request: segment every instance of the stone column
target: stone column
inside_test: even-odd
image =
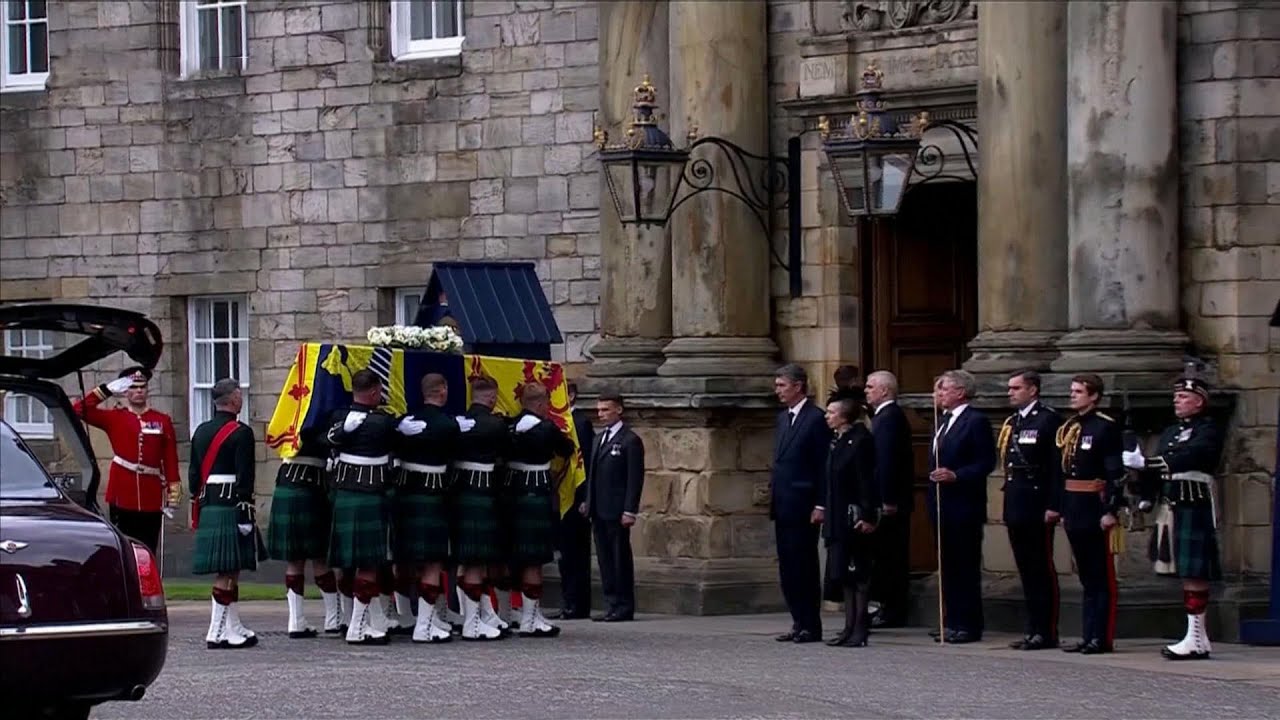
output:
[[[600,175],[601,301],[601,340],[590,349],[593,360],[589,373],[595,376],[652,375],[663,360],[662,349],[671,338],[671,249],[669,228],[621,226],[602,171]],[[599,25],[600,125],[613,138],[622,138],[632,114],[633,90],[647,74],[662,94],[669,90],[668,12],[665,1],[639,0],[632,2],[608,2],[599,4]],[[659,103],[668,104],[668,99],[660,96]]]
[[[770,337],[771,319],[768,239],[749,207],[735,197],[719,192],[705,192],[682,205],[671,218],[673,270],[672,296],[674,340],[664,349],[666,360],[658,374],[681,376],[768,375],[774,369],[777,346]],[[684,141],[693,122],[700,136],[718,136],[756,154],[767,154],[769,113],[767,12],[765,0],[729,1],[720,0],[669,3],[671,93],[669,134],[678,144]],[[704,146],[695,151],[691,162],[703,157],[713,165],[716,183],[733,188],[731,159],[717,148]],[[761,170],[753,166],[751,182],[757,180]]]
[[[1178,371],[1186,336],[1179,329],[1177,75],[1176,1],[1070,3],[1068,13],[1068,133],[1069,333],[1058,342],[1063,355],[1053,363],[1054,370],[1111,372]]]
[[[970,342],[971,358],[964,367],[975,372],[1003,373],[1027,366],[1046,371],[1057,352],[1054,343],[1065,329],[1067,320],[1066,117],[1066,4],[1046,2],[984,3],[978,19],[979,211],[979,335]]]

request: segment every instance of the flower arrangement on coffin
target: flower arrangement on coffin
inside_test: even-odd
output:
[[[414,326],[393,325],[372,327],[366,334],[370,345],[420,349],[444,353],[461,353],[464,345],[462,338],[449,326],[435,326],[426,328]]]

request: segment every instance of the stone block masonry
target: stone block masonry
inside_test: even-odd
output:
[[[460,57],[396,62],[389,58],[389,2],[249,2],[246,68],[179,77],[177,3],[49,3],[51,73],[46,91],[0,95],[0,298],[104,303],[145,311],[158,322],[168,344],[154,388],[155,406],[174,415],[180,436],[188,437],[187,297],[236,294],[249,303],[250,418],[261,437],[298,341],[359,341],[369,326],[394,319],[392,288],[425,286],[432,261],[458,259],[533,260],[561,325],[566,342],[553,350],[555,359],[577,364],[596,327],[600,272],[595,171],[589,163],[592,112],[596,110],[596,6],[578,2],[466,2],[466,43]],[[264,464],[259,496],[268,497],[273,468]]]

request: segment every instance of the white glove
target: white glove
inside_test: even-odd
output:
[[[237,528],[240,534],[244,536],[247,536],[251,534],[254,526],[250,523],[251,524],[238,524]]]
[[[408,436],[414,436],[420,434],[428,427],[426,422],[409,417],[405,417],[398,425],[397,430],[402,434]]]
[[[352,410],[348,413],[344,421],[343,426],[344,431],[348,432],[352,432],[358,428],[368,416],[366,412]]]
[[[1146,463],[1144,455],[1140,451],[1134,450],[1132,451],[1126,450],[1122,452],[1122,462],[1125,467],[1133,469],[1143,469]]]
[[[133,378],[125,376],[125,377],[118,378],[106,384],[106,389],[112,394],[119,394],[130,388],[133,383]]]
[[[516,425],[515,430],[516,433],[524,433],[540,424],[541,420],[533,415],[524,415]]]
[[[468,432],[476,425],[475,421],[464,416],[456,416],[455,420],[459,425],[461,432]]]

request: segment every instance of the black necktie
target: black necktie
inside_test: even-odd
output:
[[[943,413],[942,419],[942,423],[938,432],[937,438],[941,439],[949,428],[949,424],[951,417],[951,411],[947,411]]]
[[[789,427],[793,427],[795,423],[798,413],[795,411],[791,411],[789,414]]]

